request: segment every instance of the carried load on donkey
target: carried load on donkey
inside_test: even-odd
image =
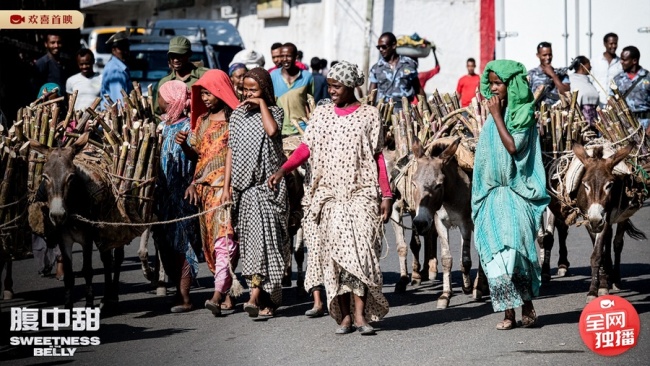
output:
[[[63,117],[56,101],[39,101],[20,109],[13,133],[21,145],[21,154],[29,157],[25,178],[17,183],[24,185],[30,194],[29,223],[33,232],[46,237],[50,245],[59,245],[63,255],[66,293],[66,306],[72,306],[71,290],[74,284],[71,260],[71,249],[74,242],[80,243],[84,250],[84,274],[87,284],[86,304],[91,307],[93,297],[90,285],[92,278],[91,258],[93,241],[97,245],[106,270],[107,290],[104,301],[117,301],[117,286],[119,279],[119,267],[123,258],[123,246],[143,233],[152,217],[154,186],[158,168],[161,137],[154,118],[151,87],[147,98],[141,95],[139,85],[135,84],[130,96],[123,92],[124,100],[118,104],[108,100],[106,111],[96,112],[100,98],[84,111],[73,112],[77,92],[70,97],[68,112]]]

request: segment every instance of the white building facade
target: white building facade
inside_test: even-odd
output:
[[[81,11],[91,15],[94,25],[133,25],[144,26],[157,19],[188,18],[227,20],[237,27],[247,47],[264,53],[268,68],[271,64],[270,47],[274,42],[293,42],[304,52],[303,62],[307,63],[315,56],[329,60],[346,60],[363,66],[375,64],[380,54],[374,47],[380,34],[386,31],[401,35],[417,33],[437,45],[441,72],[426,84],[426,92],[436,89],[446,92],[455,90],[458,78],[466,73],[465,62],[468,57],[476,58],[479,68],[495,55],[520,61],[529,68],[536,67],[535,47],[541,41],[553,42],[556,67],[564,66],[566,61],[580,54],[595,57],[603,52],[602,38],[608,31],[619,34],[619,52],[625,45],[636,45],[641,51],[641,65],[650,58],[650,33],[639,33],[638,28],[650,27],[650,0],[335,0],[81,0]],[[427,70],[433,67],[434,61],[432,56],[420,60],[420,70]],[[267,8],[278,4],[274,17]],[[498,35],[510,35],[503,38]]]

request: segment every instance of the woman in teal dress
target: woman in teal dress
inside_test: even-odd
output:
[[[520,63],[508,60],[497,60],[488,63],[481,78],[481,92],[488,100],[489,116],[482,130],[476,149],[472,193],[472,214],[475,225],[475,244],[487,276],[493,308],[495,312],[505,311],[505,319],[497,324],[497,329],[511,329],[516,325],[514,308],[522,307],[522,326],[528,327],[536,325],[537,317],[532,300],[538,293],[541,282],[541,272],[535,244],[535,235],[541,223],[542,215],[550,200],[545,188],[545,176],[533,107],[533,97],[526,78],[526,68]]]
[[[175,142],[175,136],[180,131],[190,131],[190,120],[187,116],[189,93],[186,85],[180,81],[174,80],[166,83],[159,89],[158,102],[163,112],[161,125],[163,139],[160,154],[160,168],[155,191],[155,212],[159,221],[171,220],[196,214],[198,209],[184,197],[185,191],[193,179],[195,164],[184,153],[181,146]],[[177,288],[175,304],[171,309],[171,313],[179,313],[191,310],[192,306],[189,295],[191,284],[198,272],[198,259],[196,253],[201,253],[200,229],[198,219],[194,218],[169,224],[153,226],[153,238],[160,253],[162,262],[169,279]]]

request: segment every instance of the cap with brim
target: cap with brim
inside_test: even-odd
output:
[[[125,31],[119,31],[112,35],[106,42],[107,45],[114,45],[118,44],[122,42],[128,41],[129,37],[129,33]]]
[[[172,53],[177,54],[185,54],[191,51],[191,45],[190,41],[186,38],[181,36],[177,36],[170,40],[168,54]]]

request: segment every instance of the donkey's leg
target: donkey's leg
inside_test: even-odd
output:
[[[437,231],[433,225],[432,227],[427,233],[423,235],[424,239],[424,258],[425,268],[422,269],[423,276],[424,278],[425,270],[429,280],[435,283],[437,276],[438,271],[437,268],[438,263],[437,254],[437,240],[438,236]]]
[[[3,283],[3,300],[9,300],[13,299],[14,292],[13,289],[13,279],[12,272],[13,262],[11,258],[9,257],[5,260],[0,260],[0,276],[2,272],[4,266],[6,269],[5,277]]]
[[[472,286],[471,275],[470,273],[472,265],[471,252],[471,244],[472,226],[471,221],[463,224],[459,227],[461,234],[462,245],[461,256],[461,270],[463,281],[462,289],[465,294],[472,294],[473,289]]]
[[[610,279],[612,284],[612,289],[618,292],[621,288],[621,282],[620,269],[621,253],[623,249],[624,243],[624,234],[628,229],[629,221],[627,220],[618,224],[617,225],[616,233],[613,241],[614,253],[614,262],[612,271]]]
[[[297,296],[300,298],[306,297],[308,294],[304,286],[304,267],[305,253],[304,236],[304,232],[301,226],[297,231],[295,237],[295,252],[294,256],[297,264]]]
[[[161,258],[161,253],[158,249],[157,245],[155,245],[156,249],[156,254],[155,267],[154,265],[155,272],[154,272],[157,277],[154,282],[156,286],[156,296],[167,296],[166,274]]]
[[[139,248],[137,252],[141,262],[141,267],[145,278],[153,283],[154,282],[153,271],[151,267],[149,262],[148,243],[150,235],[151,229],[149,226],[142,234],[140,238]]]
[[[113,252],[114,257],[113,264],[113,271],[114,273],[112,281],[112,291],[111,289],[112,298],[117,305],[119,298],[119,284],[120,278],[121,266],[123,262],[125,254],[124,253],[124,248],[122,245],[121,247],[115,248]]]
[[[608,229],[608,224],[605,224],[606,226],[601,233],[595,234],[590,232],[590,236],[592,237],[593,246],[593,250],[590,258],[591,274],[591,278],[589,290],[587,298],[587,303],[594,299],[598,297],[599,279],[599,274],[601,266],[601,262],[605,241],[606,232]]]
[[[481,263],[479,259],[479,266],[474,284],[474,289],[473,298],[477,300],[482,300],[483,295],[489,295],[489,287],[487,281],[487,279]]]
[[[86,290],[85,299],[86,300],[85,307],[94,307],[94,295],[92,282],[93,278],[92,256],[93,248],[93,244],[91,239],[82,244],[83,262],[82,272],[85,280],[85,292]]]
[[[442,293],[438,299],[437,306],[438,309],[443,309],[447,308],[451,295],[452,297],[451,280],[451,271],[453,263],[453,258],[450,251],[448,237],[448,228],[446,224],[449,224],[447,215],[440,215],[442,209],[436,213],[434,220],[435,226],[439,236],[441,245],[441,255],[443,271],[443,288]]]
[[[601,263],[599,273],[599,283],[598,296],[609,295],[609,279],[612,272],[612,257],[611,259],[613,227],[608,225],[607,227],[603,229],[604,239],[603,251],[601,257]]]
[[[568,257],[567,240],[569,227],[560,219],[556,219],[555,222],[558,234],[559,249],[558,270],[557,272],[558,276],[563,277],[568,274],[568,269],[570,266],[570,262],[568,261]]]
[[[400,226],[403,221],[400,212],[401,202],[393,205],[390,222],[395,235],[396,244],[400,270],[400,278],[396,284],[394,291],[400,293],[405,291],[406,287],[409,282],[407,266],[407,259],[408,249],[405,242],[404,229]],[[413,274],[413,281],[416,281],[416,273],[414,269]],[[419,272],[417,277],[419,281]]]
[[[113,257],[112,250],[108,249],[100,252],[100,258],[102,262],[104,269],[104,295],[101,301],[100,307],[103,311],[104,308],[108,309],[108,305],[111,301],[112,296],[111,293],[112,289],[113,267]]]
[[[72,263],[72,250],[73,242],[71,238],[67,237],[60,241],[59,247],[61,254],[63,262],[64,276],[65,300],[65,307],[71,309],[73,306],[73,292],[75,280]]]
[[[538,242],[541,248],[542,270],[542,282],[548,282],[551,280],[550,267],[550,263],[552,250],[554,243],[554,235],[556,219],[552,212],[547,208],[547,224],[546,229],[540,229],[540,232],[538,234]]]

